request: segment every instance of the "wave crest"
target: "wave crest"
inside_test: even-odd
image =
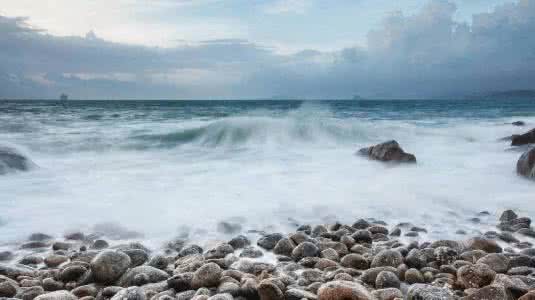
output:
[[[134,136],[135,139],[162,147],[173,147],[185,144],[194,144],[209,147],[237,147],[251,145],[271,145],[276,146],[307,143],[337,144],[348,142],[352,142],[363,137],[362,130],[354,124],[333,119],[329,120],[322,120],[306,118],[290,118],[254,117],[249,116],[228,118],[216,121],[200,126],[162,134],[149,134]]]

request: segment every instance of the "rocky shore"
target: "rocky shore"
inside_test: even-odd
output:
[[[445,240],[425,241],[417,238],[427,230],[407,223],[392,224],[372,219],[358,219],[352,224],[300,225],[290,234],[260,232],[258,240],[253,240],[244,235],[238,235],[209,249],[205,249],[188,239],[175,239],[156,251],[149,249],[140,242],[132,242],[112,246],[110,241],[92,234],[72,233],[60,239],[41,233],[32,234],[26,242],[16,246],[17,250],[0,252],[0,299],[13,298],[28,300],[102,300],[107,299],[152,300],[210,300],[245,299],[278,300],[389,299],[427,299],[431,300],[454,299],[535,299],[535,249],[532,244],[535,234],[529,218],[519,216],[509,209],[501,214],[494,230],[473,237],[458,231],[459,240]],[[231,231],[239,227],[234,224],[222,223],[221,228]],[[489,217],[489,212],[480,212],[476,217]],[[25,252],[22,257],[16,252]]]

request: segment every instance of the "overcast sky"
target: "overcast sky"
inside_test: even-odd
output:
[[[111,1],[103,0],[83,1],[61,0],[0,0],[0,98],[57,98],[62,91],[77,99],[203,99],[293,97],[316,98],[346,98],[355,95],[376,98],[418,98],[455,97],[498,90],[535,88],[535,0],[336,0],[131,0]]]

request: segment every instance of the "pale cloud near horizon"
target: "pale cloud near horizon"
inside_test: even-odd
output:
[[[159,15],[174,12],[178,13],[187,9],[222,1],[220,0],[130,0],[108,1],[104,0],[82,1],[48,0],[44,1],[24,0],[16,1],[6,1],[0,8],[0,15],[15,17],[29,17],[29,23],[38,28],[45,29],[48,33],[58,36],[81,36],[90,31],[95,32],[98,36],[111,41],[133,44],[166,47],[174,46],[180,40],[205,40],[223,38],[245,37],[246,30],[235,20],[222,17],[208,17],[200,19],[192,18],[180,18],[178,23],[174,20],[158,20]]]
[[[54,98],[64,91],[76,98],[174,98],[259,98],[280,95],[292,97],[329,98],[350,97],[357,94],[367,97],[389,98],[458,97],[467,94],[502,89],[530,88],[535,74],[535,37],[535,0],[523,0],[506,3],[476,14],[468,21],[458,19],[461,8],[453,1],[432,0],[408,12],[396,10],[384,14],[378,23],[367,30],[363,43],[347,41],[348,46],[319,49],[280,51],[285,45],[283,41],[259,42],[249,36],[255,29],[243,27],[244,22],[224,16],[212,14],[203,4],[223,9],[221,0],[189,1],[157,1],[158,7],[151,7],[151,11],[143,10],[144,1],[126,0],[109,7],[109,16],[100,16],[97,23],[86,23],[104,26],[99,30],[90,26],[84,27],[84,34],[71,33],[58,22],[58,28],[66,31],[62,34],[38,24],[45,24],[50,16],[44,7],[35,6],[36,10],[42,9],[41,19],[28,18],[0,17],[0,97],[29,98]],[[176,34],[151,25],[155,14],[161,13],[161,7],[172,10],[204,13],[189,27],[182,25],[178,30],[199,31],[178,39]],[[264,1],[258,9],[285,25],[288,18],[306,19],[318,9],[339,9],[335,7],[317,7],[319,1],[307,0],[307,7],[288,7],[278,11],[266,12],[267,5],[297,3],[297,1]],[[136,40],[135,34],[123,39],[113,38],[124,29],[119,28],[106,32],[105,27],[122,20],[130,24],[124,30],[129,32],[134,21],[144,25],[139,31],[141,36],[149,35],[148,40]],[[80,18],[82,28],[91,14],[89,7],[72,5],[64,8],[65,18]],[[123,11],[113,20],[114,10],[124,10],[129,7],[135,18],[131,18]],[[155,26],[172,22],[162,15]],[[162,48],[159,40],[174,39]],[[76,10],[88,11],[84,14],[68,16]],[[194,23],[212,19],[203,26]],[[73,23],[72,30],[81,31],[77,26]],[[210,28],[215,25],[218,29],[212,33]],[[93,1],[92,6],[105,3]]]
[[[277,0],[271,3],[270,3],[265,6],[265,12],[269,14],[279,14],[294,13],[301,14],[305,13],[307,9],[311,4],[311,0]]]

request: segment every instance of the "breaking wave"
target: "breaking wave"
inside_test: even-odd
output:
[[[249,145],[271,145],[276,146],[309,143],[337,144],[362,140],[366,136],[362,126],[353,123],[336,120],[320,120],[305,118],[288,118],[254,117],[233,117],[211,122],[198,126],[165,133],[146,134],[133,136],[136,140],[148,142],[152,144],[156,143],[159,147],[173,147],[185,144],[194,144],[209,147],[241,147]]]

